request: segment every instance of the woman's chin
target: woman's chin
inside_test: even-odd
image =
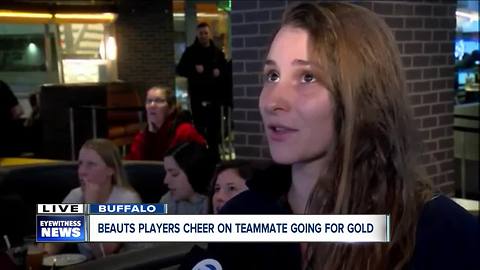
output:
[[[278,150],[280,151],[271,150],[270,153],[273,160],[276,163],[284,165],[290,165],[296,162],[297,160],[292,154],[292,153],[288,151],[284,151]]]
[[[218,205],[220,206],[215,206],[213,207],[214,209],[213,208],[214,214],[218,214],[223,206],[224,205]]]

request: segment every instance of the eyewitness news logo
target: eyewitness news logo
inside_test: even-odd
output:
[[[42,216],[38,215],[37,218],[37,228],[36,237],[38,242],[86,242],[86,227],[85,216],[60,215],[50,216]]]
[[[86,242],[90,241],[89,233],[91,229],[89,226],[90,215],[101,216],[108,221],[110,215],[162,215],[167,213],[167,204],[37,204],[36,231],[36,238],[38,242]],[[107,221],[103,226],[95,227],[94,230],[105,227],[106,231],[110,231],[110,225]]]
[[[86,231],[86,225],[85,208],[83,204],[37,204],[37,220],[36,237],[38,242],[83,242],[87,240]]]

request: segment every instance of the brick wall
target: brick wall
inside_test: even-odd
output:
[[[166,1],[136,0],[134,1],[122,0],[118,2],[119,11],[119,15],[115,25],[118,53],[118,71],[119,79],[130,82],[138,83],[139,85],[144,87],[154,84],[163,84],[173,88],[175,73],[174,50],[173,16],[172,9],[172,1]]]
[[[456,1],[363,1],[359,4],[372,10],[383,17],[394,32],[401,52],[416,122],[421,131],[422,138],[425,142],[425,150],[422,159],[428,174],[438,188],[447,193],[453,194],[454,189],[453,146],[453,116],[454,94],[453,90],[454,72],[454,46]],[[254,159],[266,159],[270,158],[263,132],[258,107],[258,98],[261,88],[261,72],[267,44],[273,31],[278,25],[283,11],[288,1],[266,1],[234,1],[232,8],[232,45],[234,96],[235,146],[239,157]]]

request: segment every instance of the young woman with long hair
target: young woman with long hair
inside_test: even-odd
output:
[[[275,162],[291,166],[292,179],[280,181],[274,177],[257,178],[248,183],[250,190],[240,194],[224,206],[221,213],[244,213],[261,214],[285,212],[296,214],[389,214],[391,218],[391,241],[387,243],[302,243],[288,252],[271,252],[254,247],[242,249],[252,251],[251,256],[235,256],[236,244],[210,244],[210,252],[227,270],[240,266],[254,269],[473,269],[475,254],[479,252],[479,223],[463,209],[445,196],[435,196],[429,181],[420,171],[419,152],[421,142],[417,137],[407,96],[407,90],[399,52],[392,33],[384,21],[368,9],[353,4],[341,3],[295,3],[285,12],[279,29],[275,34],[267,55],[264,68],[264,83],[259,105],[272,158]],[[277,187],[274,193],[254,186]]]

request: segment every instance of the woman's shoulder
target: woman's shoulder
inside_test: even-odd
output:
[[[196,130],[192,123],[190,122],[180,122],[176,127],[176,131],[177,133],[188,132],[196,132]]]
[[[202,135],[198,132],[191,122],[182,122],[177,125],[175,131],[173,142],[174,143],[176,144],[181,142],[192,141],[196,142],[200,144],[206,144],[206,142]]]
[[[169,191],[165,193],[161,198],[159,202],[160,203],[167,203],[167,204],[171,202],[172,201],[170,191]]]
[[[177,201],[172,198],[170,192],[168,192],[161,198],[159,203],[167,204],[169,214],[206,214],[208,209],[208,197],[203,195],[199,195],[195,197],[194,201]]]
[[[287,208],[282,206],[279,200],[266,195],[257,191],[247,190],[237,195],[225,204],[221,209],[220,214],[288,214],[289,212]]]
[[[449,198],[443,195],[439,195],[426,202],[423,208],[418,225],[419,232],[427,232],[425,229],[432,233],[437,231],[442,232],[448,230],[451,232],[465,233],[474,232],[478,233],[479,225],[478,220],[466,210]]]
[[[80,187],[78,187],[73,189],[72,189],[64,199],[62,202],[63,203],[83,203],[83,195],[82,191]]]
[[[208,196],[198,194],[192,201],[181,201],[177,202],[177,214],[207,214],[208,210]]]
[[[412,264],[414,269],[472,269],[480,250],[480,226],[477,219],[460,206],[445,196],[438,196],[425,203],[417,227],[415,251]]]
[[[123,187],[115,185],[112,190],[112,192],[108,200],[108,203],[140,203],[141,199],[139,195],[133,190]]]
[[[291,167],[289,166],[276,164],[255,164],[252,179],[247,180],[247,185],[249,189],[239,194],[227,202],[220,213],[231,214],[285,214],[289,213],[289,209],[285,205],[283,198],[288,191],[291,184]]]
[[[181,122],[176,125],[175,132],[177,137],[187,137],[198,134],[198,132],[194,126],[193,123],[186,121],[188,122]]]

